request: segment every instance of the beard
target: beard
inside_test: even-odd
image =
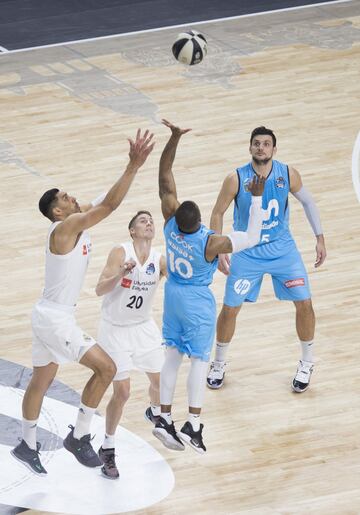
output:
[[[253,157],[253,161],[258,165],[265,165],[271,161],[272,160],[272,156],[268,158],[262,159],[256,158],[254,155]]]

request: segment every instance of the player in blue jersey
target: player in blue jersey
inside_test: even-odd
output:
[[[217,322],[217,337],[215,359],[210,368],[207,383],[210,388],[217,389],[223,385],[226,361],[226,352],[235,330],[236,318],[243,302],[256,302],[264,274],[271,274],[275,294],[278,299],[294,301],[296,311],[296,328],[302,353],[292,385],[294,392],[301,393],[308,388],[314,362],[313,351],[315,320],[307,274],[301,257],[289,229],[289,214],[288,195],[290,191],[302,204],[309,222],[316,237],[316,268],[324,262],[326,255],[325,243],[318,211],[310,194],[303,185],[299,172],[295,169],[273,159],[276,152],[276,137],[272,131],[262,126],[253,130],[250,141],[251,162],[231,173],[225,180],[212,213],[210,227],[217,233],[222,233],[223,216],[232,201],[234,201],[234,230],[242,230],[247,223],[250,198],[247,185],[255,176],[265,178],[266,182],[262,201],[265,212],[260,243],[254,247],[231,257],[231,266],[226,256],[219,256],[219,269],[228,275],[223,306]]]
[[[216,311],[215,299],[209,287],[216,269],[219,253],[238,252],[259,242],[263,216],[261,201],[265,180],[256,178],[247,185],[251,199],[249,205],[250,214],[248,222],[243,231],[235,231],[226,236],[216,235],[201,223],[201,214],[198,206],[193,201],[178,202],[172,167],[179,141],[182,135],[190,131],[176,127],[164,119],[163,124],[170,128],[172,134],[161,156],[159,170],[159,192],[165,224],[164,231],[166,243],[168,278],[165,285],[163,324],[163,336],[167,349],[165,362],[160,375],[160,390],[161,416],[152,433],[167,447],[176,450],[184,450],[184,443],[188,444],[198,452],[203,454],[206,450],[202,436],[203,424],[200,424],[200,415],[206,382],[206,376],[215,329]],[[190,356],[191,364],[187,382],[189,411],[188,420],[177,433],[171,415],[171,410],[177,376],[184,354]]]

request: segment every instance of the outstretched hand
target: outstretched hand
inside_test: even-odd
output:
[[[254,196],[262,196],[262,195],[264,191],[265,183],[265,179],[264,177],[260,177],[256,175],[248,185],[248,191]]]
[[[188,132],[192,130],[191,128],[183,129],[172,124],[172,123],[165,119],[162,119],[162,124],[163,124],[169,128],[174,136],[180,137]]]
[[[143,165],[147,158],[154,148],[155,142],[151,142],[154,134],[149,132],[149,130],[145,130],[144,134],[141,136],[141,129],[138,128],[135,140],[134,142],[130,137],[128,139],[130,146],[129,154],[130,162],[134,167],[139,168]]]

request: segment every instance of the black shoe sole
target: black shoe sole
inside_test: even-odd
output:
[[[117,480],[121,477],[120,476],[114,477],[112,477],[108,475],[103,471],[103,466],[101,469],[101,473],[104,478],[111,480]]]

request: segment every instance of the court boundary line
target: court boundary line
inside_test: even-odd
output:
[[[113,38],[122,37],[155,32],[177,28],[186,27],[213,23],[250,17],[261,16],[266,14],[270,14],[305,9],[312,7],[319,7],[329,5],[333,5],[352,2],[354,0],[336,0],[334,1],[330,1],[305,5],[272,10],[234,16],[214,19],[212,20],[205,20],[196,22],[192,22],[149,29],[128,32],[82,39],[37,46],[21,48],[22,49],[6,50],[3,54],[9,54],[56,47],[59,46],[65,46]]]
[[[4,47],[0,45],[0,52],[4,53],[8,53],[10,51]]]
[[[360,203],[360,131],[359,131],[353,148],[352,157],[352,178],[353,186],[358,200]]]

